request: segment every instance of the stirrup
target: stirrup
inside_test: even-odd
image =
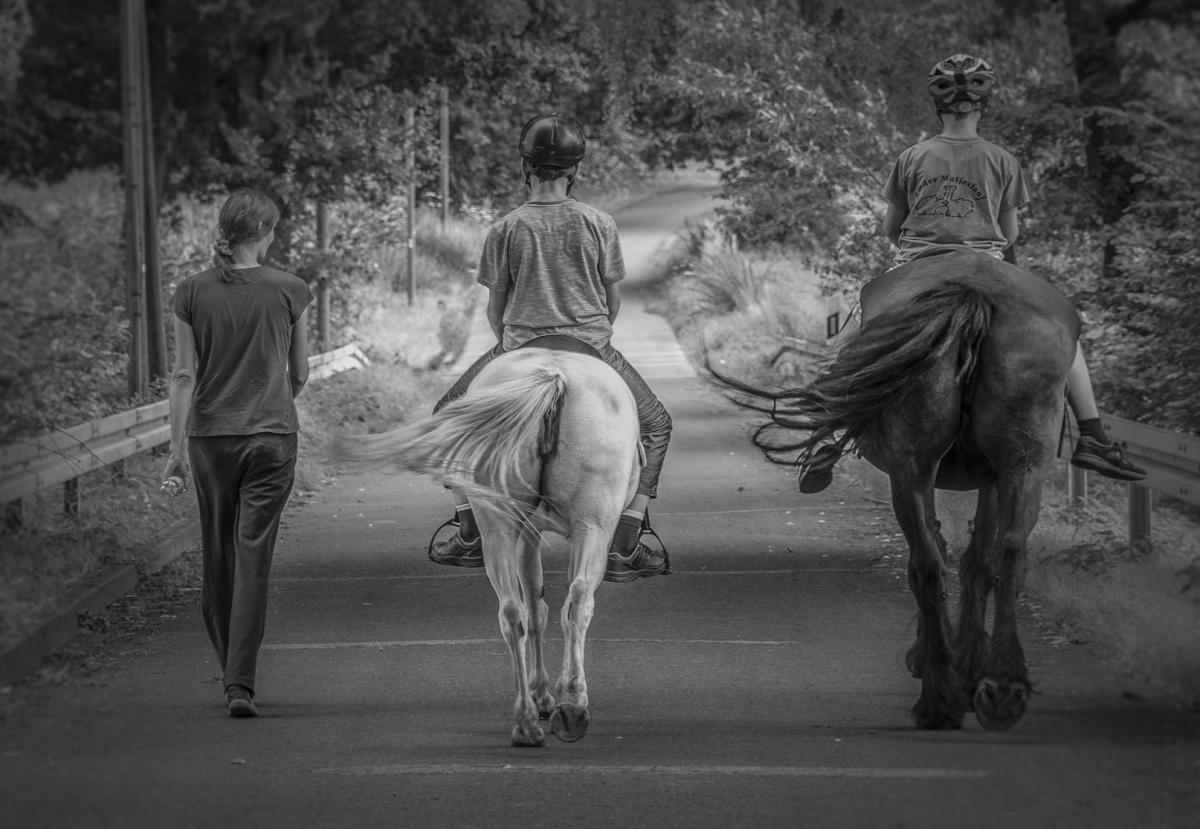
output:
[[[648,508],[643,517],[642,525],[639,532],[638,543],[644,543],[647,537],[653,538],[654,544],[646,544],[651,549],[656,549],[663,554],[665,569],[661,575],[666,575],[671,573],[669,552],[659,536],[650,524]]]
[[[446,528],[453,527],[456,533],[461,525],[456,516],[454,516],[437,527],[431,537],[427,549],[427,555],[432,561],[433,557],[433,549],[434,545],[438,539],[438,535]]]

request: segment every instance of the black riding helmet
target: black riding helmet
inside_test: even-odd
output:
[[[537,116],[529,120],[522,129],[519,141],[519,152],[532,168],[544,167],[569,168],[580,163],[584,157],[586,149],[586,140],[581,126],[573,119],[558,113],[550,113]]]

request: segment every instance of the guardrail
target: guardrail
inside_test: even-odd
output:
[[[78,504],[77,479],[81,475],[169,442],[170,436],[168,400],[154,403],[0,448],[0,503],[4,504],[7,521],[19,523],[20,500],[40,490],[60,484],[64,485],[64,509],[74,513]],[[368,365],[369,361],[357,345],[352,344],[309,357],[310,380],[318,380],[339,372]]]

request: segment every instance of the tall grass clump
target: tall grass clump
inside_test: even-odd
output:
[[[712,221],[690,221],[675,241],[660,257],[651,280],[658,299],[652,307],[668,317],[677,331],[697,353],[703,353],[726,371],[733,369],[746,376],[772,385],[794,381],[797,363],[791,359],[775,359],[782,347],[819,348],[824,342],[824,303],[817,274],[781,248],[743,249]]]

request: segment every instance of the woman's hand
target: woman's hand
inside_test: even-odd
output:
[[[186,455],[171,453],[168,457],[162,473],[163,489],[177,495],[187,490],[191,482],[191,475],[190,464]],[[168,487],[167,483],[173,478],[178,479],[181,483],[180,487]]]

